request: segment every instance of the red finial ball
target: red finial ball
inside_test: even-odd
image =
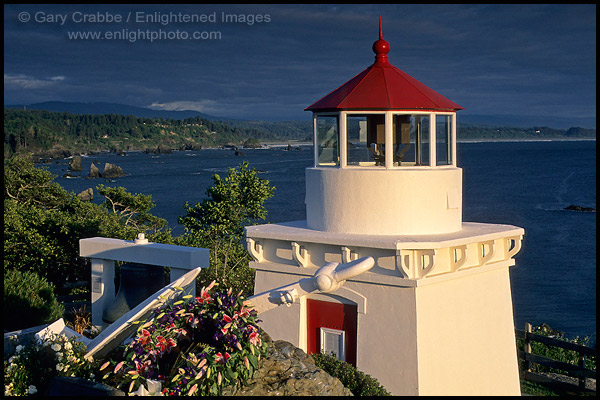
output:
[[[374,42],[372,49],[376,55],[382,54],[383,55],[387,55],[390,49],[390,46],[388,42],[382,39],[378,39],[378,40]]]

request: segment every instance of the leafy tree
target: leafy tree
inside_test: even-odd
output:
[[[98,236],[133,240],[139,232],[147,233],[150,240],[168,243],[172,242],[170,230],[166,228],[166,221],[151,215],[147,212],[154,206],[149,196],[127,194],[123,188],[101,188],[109,200],[103,205],[80,201],[73,192],[68,192],[54,181],[56,176],[45,170],[36,168],[30,158],[16,155],[4,163],[4,271],[15,270],[36,272],[60,289],[67,281],[88,280],[90,275],[90,260],[79,257],[79,239]],[[107,203],[114,204],[114,209],[107,207]]]
[[[4,197],[5,201],[12,200],[24,205],[30,205],[39,207],[43,209],[56,209],[60,204],[64,203],[69,196],[67,192],[57,183],[53,181],[55,177],[53,174],[46,170],[34,168],[31,158],[24,156],[13,157],[5,164],[4,177]]]
[[[268,215],[263,203],[272,196],[275,188],[270,186],[268,181],[258,177],[257,171],[244,162],[238,169],[230,168],[226,177],[222,179],[217,173],[212,177],[214,184],[206,190],[207,199],[193,206],[186,202],[184,206],[187,214],[177,220],[185,227],[185,233],[178,239],[181,244],[207,248],[211,250],[210,260],[211,266],[202,272],[200,279],[205,283],[214,279],[226,286],[232,287],[236,290],[243,290],[246,295],[253,295],[253,271],[247,266],[250,258],[244,247],[244,226],[256,224]]]
[[[117,216],[122,226],[131,230],[137,235],[137,233],[144,233],[152,241],[167,243],[172,242],[171,231],[166,220],[155,216],[148,212],[155,206],[150,195],[128,193],[124,187],[106,187],[101,184],[97,186],[98,193],[105,197],[105,201],[100,205],[111,213]]]

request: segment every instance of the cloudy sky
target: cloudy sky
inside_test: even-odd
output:
[[[375,62],[371,46],[378,37],[378,17],[382,16],[384,37],[390,44],[389,60],[392,64],[465,108],[461,113],[596,117],[596,4],[570,5],[432,5],[341,5],[299,4],[277,5],[34,5],[4,5],[4,104],[27,104],[46,101],[111,102],[146,107],[178,110],[189,109],[217,116],[248,119],[309,119],[311,114],[302,110]]]

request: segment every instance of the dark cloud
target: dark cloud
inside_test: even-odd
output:
[[[29,5],[4,5],[4,104],[27,103],[52,100],[89,102],[104,101],[146,106],[196,109],[210,114],[243,118],[272,119],[311,118],[303,109],[373,63],[372,43],[377,39],[379,14],[383,18],[384,38],[391,44],[390,61],[397,67],[466,108],[465,113],[595,117],[596,50],[595,5],[299,5]],[[220,38],[207,40],[149,40],[138,37],[140,32],[220,32]],[[77,40],[68,38],[69,32],[120,32],[124,40]],[[161,22],[160,18],[173,15],[216,15],[215,23]],[[131,20],[110,23],[82,22],[82,15],[135,17]],[[221,22],[221,13],[246,17],[244,22]],[[155,22],[134,22],[137,15],[159,19]],[[269,22],[250,22],[250,16],[269,16]],[[59,15],[66,15],[64,24],[60,24]],[[56,17],[56,23],[42,20]],[[19,20],[28,15],[30,21]]]

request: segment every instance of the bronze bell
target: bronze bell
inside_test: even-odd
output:
[[[114,300],[107,305],[104,310],[102,316],[103,321],[110,324],[139,304],[164,286],[164,271],[163,267],[152,265],[133,263],[126,263],[121,266],[120,273],[120,284],[118,292]]]

